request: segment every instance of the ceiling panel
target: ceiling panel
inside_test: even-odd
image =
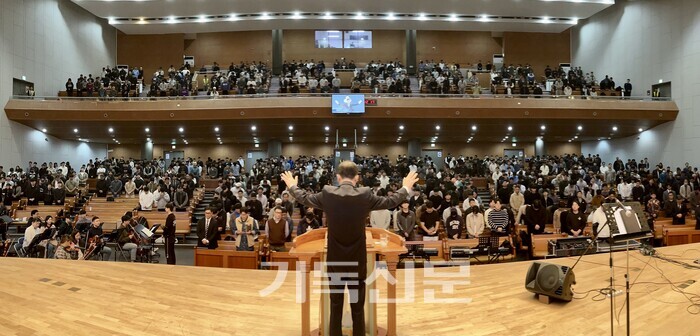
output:
[[[221,23],[207,22],[196,24],[141,24],[137,22],[114,25],[128,34],[138,34],[172,32],[188,33],[260,29],[303,29],[324,28],[323,21],[336,28],[373,29],[420,29],[425,30],[450,29],[493,31],[543,31],[560,32],[572,26],[537,23],[541,18],[585,19],[613,4],[614,0],[444,0],[437,1],[401,0],[374,1],[370,0],[345,1],[277,0],[135,0],[122,1],[104,0],[72,0],[77,4],[99,17],[110,19],[128,18],[137,20],[141,18],[179,18],[175,22],[188,18],[196,19],[202,16],[216,16],[227,17],[232,14],[241,15],[268,13],[274,18],[270,20],[246,20],[244,25],[226,21]],[[353,15],[359,12],[372,16],[376,15],[377,19],[356,20],[349,16],[343,19],[327,20],[320,17],[328,13]],[[529,20],[533,22],[523,26],[505,25],[499,22],[499,18],[510,20]],[[485,15],[492,19],[487,22],[472,22],[480,25],[465,23],[469,16],[480,17]],[[426,13],[429,17],[422,21],[416,19],[402,20],[402,15],[415,15]],[[443,16],[457,15],[466,17],[452,22],[444,18],[429,18],[434,15]],[[290,16],[297,12],[306,20],[295,20]],[[396,14],[395,21],[386,17],[388,13]],[[310,19],[313,14],[319,15],[318,19]],[[447,20],[448,28],[443,27]],[[167,29],[160,26],[172,26]],[[257,26],[252,29],[248,25]]]

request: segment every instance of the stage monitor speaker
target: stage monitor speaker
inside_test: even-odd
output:
[[[538,294],[565,301],[571,301],[573,298],[573,293],[571,287],[575,282],[575,277],[573,271],[568,267],[536,261],[535,260],[528,271],[525,282],[525,286],[528,291]]]

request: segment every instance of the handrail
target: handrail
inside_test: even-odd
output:
[[[561,95],[551,95],[489,94],[436,94],[414,93],[359,93],[365,95],[366,98],[393,98],[418,99],[430,98],[453,99],[503,99],[526,98],[563,100],[572,99],[607,101],[671,101],[672,99],[668,97],[630,96],[593,96],[573,95],[569,96]],[[206,95],[188,96],[144,97],[69,97],[47,96],[35,96],[13,95],[10,99],[45,101],[161,101],[184,100],[209,100],[218,99],[265,98],[302,98],[331,97],[334,93],[270,93],[266,94],[241,94],[210,96]],[[350,93],[335,93],[341,95]]]

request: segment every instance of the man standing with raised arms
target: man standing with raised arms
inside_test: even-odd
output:
[[[280,176],[298,202],[306,206],[323,210],[327,218],[328,231],[327,254],[328,272],[331,276],[330,292],[330,336],[342,336],[341,325],[345,286],[347,285],[350,295],[353,324],[353,336],[365,335],[364,303],[365,295],[365,281],[367,274],[367,261],[365,231],[365,221],[371,211],[397,207],[408,195],[414,184],[419,181],[416,172],[410,172],[403,180],[403,188],[390,197],[380,197],[373,194],[370,188],[356,186],[359,178],[357,165],[350,161],[343,161],[337,169],[338,186],[325,186],[321,192],[312,195],[297,187],[298,179],[289,170]]]

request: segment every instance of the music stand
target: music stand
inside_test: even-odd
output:
[[[623,203],[619,201],[615,203],[606,203],[601,205],[601,207],[606,219],[606,223],[598,223],[603,225],[607,225],[609,229],[609,237],[605,239],[609,244],[610,286],[609,290],[610,302],[610,315],[611,335],[614,335],[614,270],[612,252],[615,243],[625,242],[625,246],[627,262],[625,278],[626,312],[626,333],[629,336],[631,331],[630,320],[629,264],[629,242],[633,240],[650,237],[652,234],[646,219],[646,215],[641,206],[638,202],[627,202]]]

